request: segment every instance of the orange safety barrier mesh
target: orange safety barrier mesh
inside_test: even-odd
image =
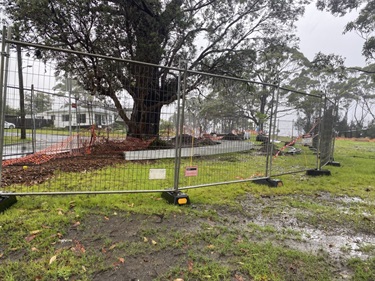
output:
[[[282,152],[288,147],[292,146],[299,140],[304,136],[302,135],[299,136],[290,142],[285,145],[280,149],[277,152],[274,156],[274,158],[277,158],[281,152]],[[306,135],[310,135],[316,127],[320,122],[318,122],[320,121],[316,122]]]
[[[12,165],[29,164],[34,164],[38,165],[49,161],[54,158],[62,157],[66,157],[68,155],[73,156],[80,155],[86,153],[91,150],[87,147],[93,145],[95,141],[95,137],[91,137],[91,141],[88,137],[81,137],[79,134],[75,134],[58,143],[57,143],[37,152],[23,157],[12,159],[8,159],[1,162],[3,167]]]

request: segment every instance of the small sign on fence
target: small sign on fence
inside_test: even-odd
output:
[[[189,166],[191,167],[186,167],[185,170],[185,177],[190,177],[199,175],[198,174],[198,167],[196,166]]]
[[[149,172],[149,178],[150,180],[155,179],[166,179],[166,169],[150,169]]]
[[[303,135],[302,138],[302,145],[305,146],[312,146],[312,140],[313,142],[312,135],[308,134],[305,135]]]

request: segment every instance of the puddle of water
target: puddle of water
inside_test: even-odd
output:
[[[371,235],[358,233],[354,236],[350,234],[351,230],[343,227],[334,231],[323,230],[310,227],[306,223],[298,221],[292,209],[285,210],[278,215],[273,217],[266,217],[261,214],[265,205],[259,202],[255,202],[253,198],[249,198],[243,202],[243,207],[249,214],[249,218],[244,218],[244,224],[240,227],[247,228],[251,231],[249,224],[254,223],[262,227],[271,226],[281,233],[288,233],[288,230],[292,230],[293,232],[300,233],[301,236],[297,238],[291,234],[289,240],[288,238],[281,242],[294,249],[314,253],[318,253],[322,251],[326,252],[333,259],[338,260],[354,258],[368,259],[373,253],[368,253],[361,250],[366,246],[375,247],[375,233]],[[341,202],[368,203],[357,197],[340,197]],[[330,200],[337,200],[338,198],[331,197]],[[268,202],[275,205],[275,202]],[[250,216],[255,213],[257,216]],[[363,214],[370,216],[372,214]]]
[[[287,219],[280,219],[274,220],[257,216],[256,218],[251,220],[251,222],[263,227],[268,226],[274,227],[279,233],[284,233],[290,230],[301,234],[301,239],[293,239],[293,237],[285,242],[289,247],[302,251],[317,253],[323,251],[327,252],[332,259],[343,259],[358,257],[356,258],[366,259],[371,256],[360,249],[367,245],[371,245],[375,246],[375,236],[359,234],[352,236],[344,233],[344,229],[341,233],[333,233],[326,231],[311,228],[304,226],[300,226],[298,220],[295,218],[291,217]]]
[[[336,198],[343,202],[346,203],[369,203],[364,200],[358,197],[351,197],[346,196],[342,197],[340,197]]]

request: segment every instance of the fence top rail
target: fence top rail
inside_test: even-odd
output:
[[[209,76],[217,78],[227,79],[235,81],[248,83],[267,86],[279,89],[285,91],[318,98],[322,98],[322,95],[312,94],[288,88],[280,86],[277,82],[276,84],[262,82],[240,78],[221,75],[210,73],[196,71],[189,69],[167,66],[160,65],[127,59],[109,56],[97,54],[89,53],[81,52],[83,51],[70,50],[57,47],[38,44],[20,41],[9,39],[5,39],[5,43],[13,44],[22,46],[39,48],[44,49],[72,54],[86,56],[90,56],[109,60],[113,60],[122,62],[140,64],[142,65],[155,67],[172,70],[180,72],[184,72],[197,75],[202,75]]]

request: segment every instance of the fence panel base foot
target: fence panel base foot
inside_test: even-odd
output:
[[[312,169],[313,170],[308,170],[306,171],[306,175],[311,176],[330,176],[331,174],[332,173],[328,170],[324,170]]]
[[[178,192],[174,191],[164,191],[166,192],[162,192],[162,198],[163,198],[171,204],[178,205],[186,205],[190,204],[190,200],[187,194],[183,193],[179,191]]]
[[[270,187],[279,187],[283,186],[283,182],[281,180],[277,179],[265,178],[267,179],[260,179],[254,180],[254,183],[258,184],[267,185]]]
[[[3,212],[17,202],[16,196],[12,195],[0,195],[0,212]]]

